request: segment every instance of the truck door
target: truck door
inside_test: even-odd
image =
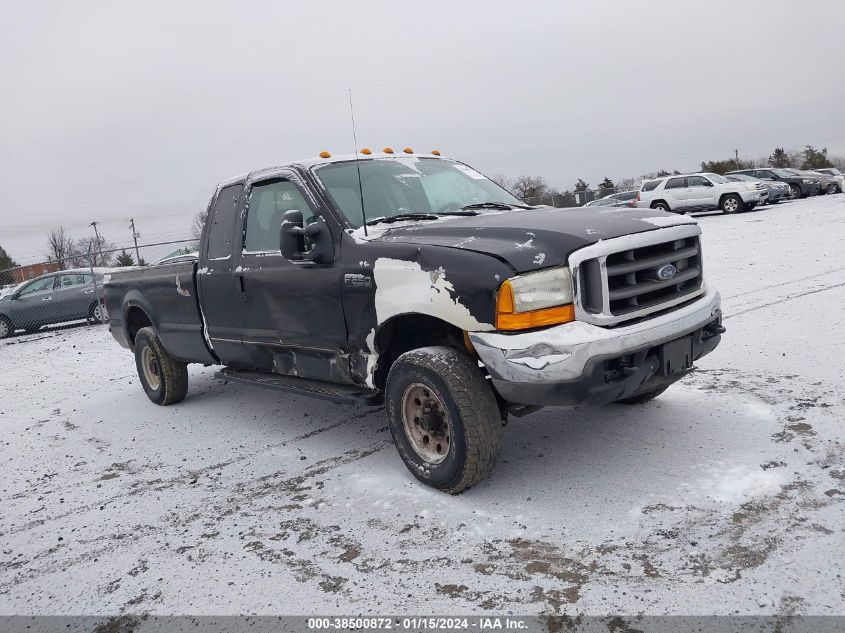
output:
[[[337,256],[333,263],[315,263],[306,257],[295,261],[284,258],[280,251],[280,228],[283,213],[295,209],[301,211],[305,225],[314,222],[320,212],[319,205],[294,171],[276,172],[272,177],[248,183],[245,213],[241,213],[242,243],[236,247],[237,267],[234,271],[236,302],[243,334],[243,342],[252,366],[260,370],[337,382],[351,382],[346,355],[347,335],[342,303],[342,269]],[[325,216],[327,229],[333,231],[335,250],[339,249],[340,230],[331,217]]]
[[[245,366],[249,363],[242,342],[241,306],[238,302],[233,271],[235,235],[238,209],[242,201],[244,186],[242,182],[221,187],[209,209],[200,250],[197,284],[199,288],[199,298],[208,338],[215,353],[223,364],[235,366]]]
[[[687,176],[686,203],[686,208],[716,208],[715,193],[715,187],[707,178],[700,176]]]
[[[687,203],[686,196],[686,185],[684,177],[675,177],[667,180],[664,187],[664,191],[667,201],[672,211],[685,209]]]

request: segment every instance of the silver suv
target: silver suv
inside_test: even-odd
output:
[[[768,198],[768,192],[761,183],[733,182],[716,173],[696,173],[684,175],[675,175],[644,182],[637,199],[637,207],[657,208],[682,214],[692,211],[721,210],[724,214],[753,209],[757,204],[764,203]]]

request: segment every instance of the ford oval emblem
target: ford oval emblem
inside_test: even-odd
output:
[[[665,281],[672,279],[677,273],[677,268],[672,264],[666,264],[658,268],[656,272],[658,279]]]

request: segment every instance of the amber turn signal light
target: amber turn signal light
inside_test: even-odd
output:
[[[531,329],[570,322],[575,320],[575,312],[574,305],[570,304],[523,312],[516,312],[513,291],[510,283],[506,280],[502,285],[497,296],[495,325],[496,329],[508,331]]]

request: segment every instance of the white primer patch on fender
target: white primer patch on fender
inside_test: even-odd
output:
[[[378,359],[378,354],[376,353],[374,340],[376,331],[374,327],[365,339],[370,352],[367,359],[367,363],[366,384],[371,388],[375,388],[374,381],[374,374]]]
[[[415,313],[425,314],[444,320],[461,329],[469,331],[490,331],[495,329],[493,325],[479,322],[457,298],[453,298],[454,286],[446,277],[446,272],[442,267],[433,271],[424,271],[419,263],[389,258],[378,258],[373,268],[376,287],[375,302],[377,320],[379,324],[398,314]]]

